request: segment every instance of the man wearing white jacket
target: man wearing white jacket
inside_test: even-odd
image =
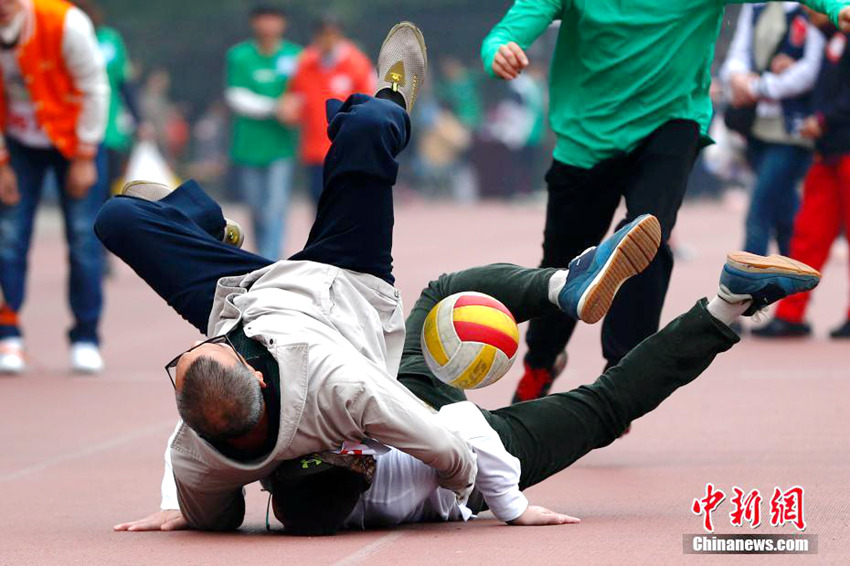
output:
[[[739,252],[730,254],[722,274],[718,294],[710,301],[704,299],[636,348],[592,384],[493,411],[482,410],[467,401],[463,392],[439,381],[427,367],[419,339],[428,313],[440,300],[459,292],[472,291],[492,295],[509,308],[519,322],[551,314],[559,308],[578,320],[584,311],[569,309],[570,295],[578,295],[590,280],[617,287],[622,281],[606,266],[617,263],[617,253],[641,239],[640,223],[627,227],[572,262],[564,284],[557,270],[524,268],[505,264],[490,265],[440,277],[427,286],[407,320],[408,332],[398,380],[429,405],[440,408],[437,420],[466,439],[478,458],[475,490],[468,502],[458,502],[451,492],[440,488],[438,471],[407,455],[367,440],[361,445],[346,443],[333,452],[307,455],[281,464],[263,484],[273,495],[274,512],[289,533],[311,535],[332,534],[341,529],[383,528],[406,523],[442,521],[466,521],[488,507],[498,519],[516,525],[545,525],[578,523],[576,518],[531,505],[520,491],[539,483],[565,469],[592,450],[607,446],[621,435],[634,420],[650,412],[681,387],[695,380],[715,358],[741,340],[729,327],[741,315],[748,316],[784,296],[812,289],[818,283],[820,275],[809,267],[780,256],[762,257]],[[168,450],[160,511],[142,519],[114,526],[119,531],[175,530],[187,528],[176,493]],[[642,216],[642,223],[654,223],[660,240],[657,219]],[[608,296],[602,313],[611,305]]]
[[[168,364],[182,421],[170,451],[181,509],[192,526],[207,530],[237,529],[244,517],[243,486],[268,477],[281,462],[311,452],[333,449],[342,441],[371,437],[409,453],[440,471],[440,483],[465,500],[475,476],[475,458],[464,441],[440,423],[427,408],[395,380],[404,336],[403,308],[392,275],[393,186],[397,173],[396,157],[410,141],[409,115],[425,73],[425,45],[419,30],[407,22],[391,30],[379,60],[386,75],[375,98],[362,95],[328,103],[329,135],[334,144],[326,162],[324,195],[306,248],[289,260],[275,263],[227,244],[241,241],[229,229],[219,206],[193,182],[176,189],[149,183],[129,183],[123,195],[106,203],[97,218],[94,230],[107,248],[127,263],[183,317],[210,338]]]

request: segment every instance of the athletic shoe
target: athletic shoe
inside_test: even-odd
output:
[[[626,280],[642,272],[653,260],[661,243],[661,228],[657,218],[651,215],[642,215],[601,243],[598,247],[590,248],[570,263],[567,280],[558,297],[559,305],[564,312],[576,319],[593,325],[606,315],[619,289]]]
[[[409,22],[401,22],[391,29],[383,43],[378,59],[378,86],[376,92],[387,89],[400,94],[404,99],[407,112],[412,113],[421,85],[425,80],[427,68],[427,50],[423,34],[415,25]]]
[[[132,197],[154,202],[161,200],[171,193],[174,189],[167,185],[155,182],[140,180],[127,182],[118,194],[124,196]],[[225,218],[226,226],[223,241],[236,247],[241,248],[244,242],[244,232],[239,224],[232,220]]]
[[[734,252],[729,254],[721,275],[719,297],[731,303],[739,303],[751,300],[752,304],[743,316],[751,316],[785,297],[798,293],[812,290],[819,284],[821,275],[818,271],[802,263],[783,256],[775,255],[765,257],[745,252]]]
[[[766,325],[752,330],[752,334],[757,337],[764,338],[799,338],[811,336],[812,331],[811,327],[805,323],[792,322],[777,318],[775,318]]]
[[[22,339],[14,337],[0,340],[0,375],[16,375],[21,373],[25,370],[26,366],[24,354],[24,347]]]
[[[525,372],[519,383],[516,391],[512,399],[512,403],[514,404],[540,398],[548,395],[555,380],[565,369],[567,361],[567,356],[566,352],[562,352],[556,360],[555,365],[550,368],[531,368],[526,362],[525,367]]]
[[[847,320],[843,325],[835,329],[830,332],[830,337],[834,339],[850,339],[850,320]]]
[[[71,345],[71,365],[73,372],[84,374],[93,374],[100,373],[104,368],[104,363],[98,345],[87,342],[78,342]]]

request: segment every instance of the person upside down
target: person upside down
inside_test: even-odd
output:
[[[404,22],[390,32],[379,59],[380,89],[374,98],[356,94],[343,103],[329,102],[329,135],[334,143],[325,164],[325,189],[306,248],[288,260],[275,263],[239,249],[240,228],[223,217],[220,207],[192,181],[176,189],[144,182],[128,183],[122,194],[105,205],[95,225],[98,237],[188,321],[211,337],[169,363],[181,419],[168,445],[161,511],[142,519],[115,526],[121,531],[196,529],[222,531],[237,529],[245,518],[244,486],[259,480],[271,492],[274,513],[290,534],[332,534],[341,529],[385,527],[409,522],[467,520],[489,508],[500,520],[516,525],[575,524],[579,519],[531,505],[521,491],[563,470],[590,451],[611,444],[636,419],[653,410],[677,389],[697,378],[715,358],[740,340],[728,325],[788,295],[813,289],[821,277],[814,269],[780,256],[763,257],[737,252],[729,255],[716,298],[700,300],[693,308],[641,344],[591,385],[493,411],[478,409],[459,391],[439,381],[428,368],[418,339],[427,314],[442,299],[462,291],[481,292],[500,300],[520,323],[560,311],[577,320],[596,319],[609,308],[619,285],[651,264],[660,243],[660,227],[655,217],[643,215],[572,261],[568,269],[529,269],[507,264],[490,265],[439,277],[424,290],[405,325],[392,274],[392,190],[397,170],[396,158],[409,140],[409,116],[426,69],[425,43],[416,27]]]

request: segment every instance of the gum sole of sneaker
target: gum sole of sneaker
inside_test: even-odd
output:
[[[732,267],[741,271],[748,272],[753,272],[797,275],[805,277],[821,277],[820,272],[803,263],[784,256],[777,255],[773,255],[766,257],[746,252],[730,252],[727,257],[727,264]]]
[[[612,254],[604,268],[585,292],[579,311],[580,320],[588,324],[594,324],[606,315],[617,293],[624,282],[646,269],[655,257],[661,242],[661,227],[656,217],[648,216],[629,231]]]

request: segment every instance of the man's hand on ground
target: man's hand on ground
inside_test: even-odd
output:
[[[580,519],[566,515],[553,512],[543,507],[530,505],[520,517],[508,523],[515,526],[540,526],[553,525],[576,524],[580,523]]]
[[[9,164],[0,165],[0,203],[7,206],[12,206],[17,205],[20,201],[20,196],[18,188],[17,179],[13,169]]]
[[[182,514],[179,510],[162,510],[146,517],[135,521],[119,524],[113,527],[115,531],[129,531],[133,532],[156,531],[175,531],[189,529],[188,524]]]
[[[505,80],[511,80],[517,78],[522,71],[529,65],[529,60],[522,48],[516,42],[510,42],[500,47],[495,56],[493,61],[492,68],[495,74]]]
[[[98,180],[98,174],[96,165],[93,159],[76,159],[72,161],[68,170],[66,188],[69,196],[74,199],[81,199],[85,197]]]

